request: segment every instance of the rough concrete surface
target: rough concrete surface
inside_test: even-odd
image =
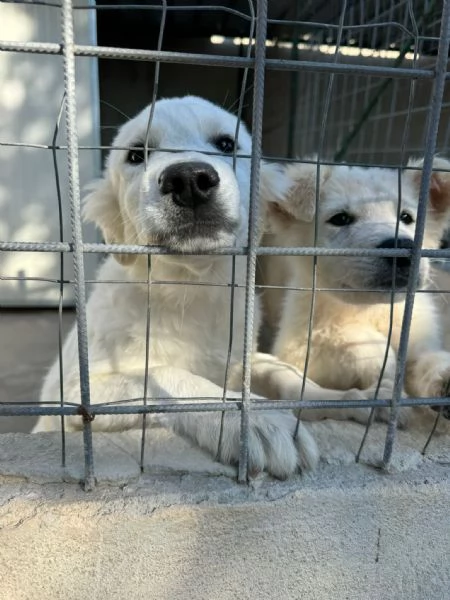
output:
[[[81,434],[67,435],[67,468],[60,468],[60,434],[6,434],[0,437],[0,576],[3,597],[9,600],[48,599],[80,600],[84,599],[227,600],[231,599],[392,600],[445,600],[450,598],[450,576],[448,566],[450,551],[450,436],[439,435],[425,458],[412,446],[423,440],[410,432],[401,432],[392,473],[388,475],[367,464],[376,462],[386,428],[378,424],[372,431],[363,464],[355,465],[352,453],[363,429],[357,424],[316,423],[313,427],[324,452],[320,470],[282,483],[260,475],[247,486],[236,484],[234,469],[221,466],[187,442],[159,428],[148,431],[145,473],[141,475],[138,467],[140,432],[95,435],[95,458],[98,487],[86,494],[78,483],[82,475]]]

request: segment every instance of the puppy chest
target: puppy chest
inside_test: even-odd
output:
[[[223,306],[221,311],[211,310],[211,307],[192,304],[172,307],[172,310],[161,310],[160,305],[150,312],[150,326],[149,363],[153,365],[170,364],[223,383],[225,367],[230,346],[232,365],[240,361],[242,356],[242,334],[244,326],[242,315],[235,311],[231,320],[229,309]],[[134,327],[134,344],[136,353],[145,355],[146,341],[146,319],[144,319],[139,328]]]

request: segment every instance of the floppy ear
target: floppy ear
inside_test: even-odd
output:
[[[285,166],[283,174],[284,182],[283,181],[284,192],[281,198],[273,197],[270,201],[269,207],[274,216],[284,217],[290,220],[296,220],[306,222],[310,222],[314,219],[316,204],[317,166],[314,164],[291,164]],[[321,165],[319,176],[319,188],[323,185],[330,175],[331,171],[329,166]]]
[[[260,194],[263,202],[274,202],[283,201],[292,185],[292,181],[286,174],[286,170],[285,166],[278,163],[269,163],[265,161],[261,161],[260,186]]]
[[[440,157],[434,157],[433,164],[433,169],[439,169],[439,171],[433,171],[430,179],[429,196],[429,203],[430,208],[436,216],[440,215],[444,216],[450,209],[450,161]],[[419,160],[410,160],[407,165],[418,170],[412,170],[406,172],[411,178],[418,192],[421,184],[422,175],[423,159]]]
[[[110,181],[106,179],[101,179],[90,184],[87,188],[90,193],[84,198],[83,215],[85,221],[94,223],[101,228],[104,239],[107,244],[132,244],[137,242],[137,234],[128,217],[123,215],[117,195],[114,190]],[[138,256],[134,254],[121,254],[113,253],[112,255],[121,265],[132,265]]]

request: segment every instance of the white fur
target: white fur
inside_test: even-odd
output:
[[[211,141],[219,134],[235,135],[236,121],[234,116],[198,97],[179,98],[156,102],[149,140],[149,147],[179,150],[175,154],[155,150],[149,157],[147,166],[126,164],[127,150],[111,150],[103,179],[93,185],[85,201],[85,217],[99,225],[107,243],[163,244],[173,250],[203,252],[218,246],[247,245],[250,160],[238,158],[234,174],[231,156],[211,156],[205,153],[217,151]],[[148,398],[222,398],[229,339],[230,292],[228,288],[188,284],[206,282],[226,285],[230,282],[232,258],[222,256],[154,255],[151,260],[151,280],[178,283],[152,284],[150,292],[150,333],[148,387]],[[105,260],[98,273],[98,280],[119,280],[123,283],[99,283],[95,285],[87,305],[91,402],[95,404],[143,397],[144,389],[147,304],[147,284],[135,282],[147,279],[147,256],[116,253]],[[319,457],[314,440],[302,424],[294,441],[296,419],[292,414],[275,411],[250,411],[249,465],[251,473],[265,469],[277,477],[286,477],[300,468],[313,468]],[[161,173],[169,165],[192,160],[206,162],[215,168],[220,177],[216,203],[221,216],[215,223],[213,234],[186,236],[183,219],[173,218],[170,194],[162,194],[158,184]],[[214,455],[218,451],[221,413],[149,414],[149,422],[171,427]],[[268,355],[256,354],[254,358],[253,377],[258,390],[272,389],[274,395],[282,399],[296,385],[300,390],[302,374]],[[244,289],[240,287],[235,291],[230,387],[232,396],[240,398],[244,321]],[[69,334],[63,348],[64,396],[66,402],[80,403],[77,332],[75,327]],[[221,461],[229,463],[237,461],[239,453],[240,413],[226,413]],[[136,146],[145,139],[149,107],[121,128],[114,145],[118,147]],[[138,426],[142,416],[96,416],[92,424],[94,430],[112,431]],[[261,193],[278,199],[283,195],[285,179],[281,177],[277,168],[263,165]],[[45,379],[41,395],[42,402],[59,400],[59,367],[56,361]],[[306,398],[341,398],[343,393],[324,389],[307,381]],[[239,132],[240,153],[251,154],[251,137],[242,125]],[[236,257],[236,282],[243,287],[246,275],[246,257]],[[57,418],[43,417],[34,431],[57,428]],[[80,429],[82,424],[80,416],[66,419],[68,429]],[[233,232],[223,230],[221,218],[236,222]],[[260,306],[256,302],[255,336],[258,329]]]
[[[320,291],[316,293],[309,363],[307,375],[320,385],[343,390],[356,387],[367,397],[373,396],[388,345],[389,350],[379,397],[391,398],[404,308],[405,284],[395,295],[392,336],[388,344],[391,296],[387,277],[392,271],[381,258],[332,256],[317,258],[316,288],[333,288],[337,291]],[[392,169],[366,169],[341,165],[332,167],[321,166],[319,176],[317,246],[327,248],[374,248],[387,239],[395,237],[399,184],[401,188],[401,210],[408,210],[415,220],[411,225],[400,223],[397,236],[413,240],[421,176],[421,162],[409,163],[418,170],[404,170],[399,181],[399,171]],[[405,393],[420,397],[441,396],[450,378],[450,354],[442,350],[440,324],[432,294],[416,294],[409,341],[405,382]],[[289,165],[284,173],[291,182],[291,189],[282,201],[270,202],[268,209],[268,232],[263,244],[286,246],[313,246],[317,172],[315,165]],[[312,292],[288,291],[280,312],[280,298],[265,292],[269,319],[281,319],[273,348],[276,356],[304,370]],[[437,248],[449,216],[450,204],[450,173],[434,171],[431,180],[424,244],[425,248]],[[263,267],[265,283],[279,282],[280,274],[290,273],[289,286],[312,288],[313,258],[296,256],[288,258],[270,258]],[[303,411],[303,419],[331,418],[367,421],[367,409],[325,410]],[[343,210],[355,217],[354,223],[339,228],[329,223],[329,219]],[[429,260],[422,257],[420,265],[420,287],[425,288],[429,282]],[[434,169],[450,169],[450,162],[435,158]],[[409,410],[405,409],[400,416],[400,424],[406,424]],[[378,410],[377,418],[386,419],[388,412]],[[369,291],[381,287],[386,290],[383,294]]]

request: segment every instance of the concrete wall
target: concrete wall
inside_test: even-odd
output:
[[[336,600],[442,600],[449,598],[450,574],[448,567],[450,552],[450,436],[439,436],[424,459],[417,449],[425,437],[401,431],[392,473],[386,474],[372,467],[386,429],[378,424],[372,431],[363,464],[354,465],[353,451],[363,429],[358,424],[317,424],[313,427],[323,451],[323,463],[317,472],[280,483],[261,476],[245,487],[235,483],[234,470],[217,464],[184,441],[160,429],[150,430],[147,442],[147,463],[143,476],[138,467],[139,433],[95,435],[97,489],[85,494],[78,483],[82,475],[81,435],[69,434],[67,441],[67,467],[59,467],[59,434],[6,434],[0,437],[0,571],[2,597],[11,600],[37,599],[96,600],[132,599],[171,600],[287,599]]]

